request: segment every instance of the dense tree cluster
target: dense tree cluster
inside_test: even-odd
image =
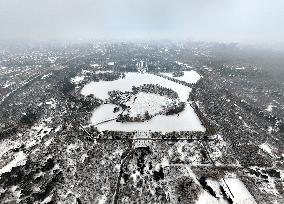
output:
[[[104,72],[100,73],[94,72],[93,73],[89,73],[85,75],[89,77],[91,81],[101,81],[99,80],[106,81],[112,81],[116,80],[120,78],[124,78],[125,77],[125,73],[119,72]]]
[[[129,100],[130,100],[130,99],[132,95],[132,93],[130,92],[123,92],[115,90],[108,92],[109,96],[108,102],[121,106],[124,110],[125,109],[128,107],[124,104]]]
[[[129,115],[129,113],[125,114],[120,114],[116,120],[118,122],[143,122],[149,120],[155,116],[156,115],[150,115],[148,111],[147,111],[142,115],[139,114],[135,116],[134,117]]]
[[[173,77],[181,77],[185,74],[184,73],[183,71],[176,71],[174,72],[173,73]]]
[[[157,94],[163,96],[167,96],[169,98],[174,99],[178,99],[178,94],[174,91],[171,89],[161,86],[157,84],[144,84],[138,87],[133,86],[132,88],[132,92],[135,94],[140,93],[138,92],[143,92]]]
[[[94,110],[95,108],[96,107],[102,104],[102,102],[101,100],[96,98],[92,95],[85,97],[81,95],[77,96],[70,96],[67,104],[70,109],[73,110],[77,110],[83,112],[89,112]]]
[[[175,103],[171,106],[167,107],[167,109],[165,111],[165,115],[170,115],[177,114],[181,112],[185,109],[185,103],[183,102],[178,102],[180,103]]]
[[[157,73],[156,74],[156,75],[162,77],[166,79],[174,82],[180,84],[185,85],[183,86],[193,87],[193,84],[192,83],[188,83],[184,81],[179,80],[175,78],[164,75]]]
[[[41,116],[41,112],[39,108],[33,108],[29,107],[26,111],[26,113],[20,118],[20,122],[25,125],[27,125],[31,127],[37,120]]]
[[[63,95],[67,95],[75,89],[75,85],[72,83],[71,83],[69,78],[65,77],[61,82],[61,93],[62,91]]]

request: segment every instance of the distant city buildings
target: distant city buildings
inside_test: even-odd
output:
[[[144,73],[148,71],[148,67],[147,62],[143,61],[140,61],[136,63],[136,65],[138,72]]]

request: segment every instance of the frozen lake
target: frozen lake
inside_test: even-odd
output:
[[[94,94],[94,96],[103,100],[108,99],[109,98],[108,91],[118,90],[123,92],[132,90],[132,86],[139,86],[145,84],[156,84],[171,89],[176,92],[179,96],[180,101],[186,102],[185,110],[178,114],[166,116],[167,115],[158,115],[145,122],[127,122],[123,123],[114,121],[109,119],[115,119],[121,112],[114,113],[113,111],[116,105],[112,104],[104,104],[94,110],[93,114],[90,120],[90,124],[96,125],[99,131],[109,130],[118,131],[127,131],[125,132],[140,131],[168,132],[177,131],[206,131],[193,109],[187,101],[191,88],[152,74],[146,73],[143,74],[139,73],[126,73],[125,78],[121,78],[113,81],[106,81],[92,82],[84,86],[80,93],[84,95]],[[155,96],[151,96],[144,93],[140,93],[130,109],[130,113],[140,114],[146,110],[152,112],[156,112],[160,111],[160,106],[169,103],[167,100],[161,101],[161,99],[167,97]],[[109,122],[100,123],[107,120]],[[156,108],[158,110],[152,110]]]
[[[174,78],[175,79],[186,82],[192,84],[199,82],[197,81],[202,77],[195,71],[184,71],[184,75],[180,77],[173,77],[173,74],[171,73],[162,73],[163,75]]]
[[[126,74],[125,78],[121,78],[117,80],[111,81],[107,81],[91,82],[82,88],[84,89],[81,90],[81,94],[86,96],[92,94],[94,94],[94,96],[103,100],[109,98],[108,92],[111,91],[115,90],[119,90],[123,92],[132,90],[132,86],[140,86],[144,84],[157,84],[164,87],[169,88],[178,93],[180,100],[184,102],[187,101],[190,91],[191,93],[191,88],[182,85],[163,78],[152,74],[146,73],[145,74],[139,73],[126,73]]]
[[[191,106],[187,103],[185,110],[178,114],[168,116],[162,115],[158,115],[151,119],[147,122],[127,122],[123,123],[113,120],[96,126],[99,131],[109,130],[116,131],[124,131],[128,132],[137,131],[168,132],[179,131],[200,131],[205,132],[206,129],[203,126]],[[118,113],[113,113],[113,109],[118,106],[111,104],[104,104],[94,110],[93,114],[91,118],[90,123],[94,125],[103,121],[115,118],[117,117]]]

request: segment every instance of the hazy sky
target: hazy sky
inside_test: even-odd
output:
[[[0,40],[11,39],[31,39],[35,40],[68,39],[123,38],[147,38],[162,39],[166,38],[173,39],[201,40],[235,42],[284,42],[284,0],[0,0]]]

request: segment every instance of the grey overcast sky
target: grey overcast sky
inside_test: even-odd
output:
[[[0,0],[0,40],[12,39],[47,40],[61,39],[65,40],[76,39],[94,39],[98,38],[121,39],[142,39],[146,38],[161,39],[175,39],[200,40],[230,42],[243,42],[247,43],[256,42],[271,42],[275,43],[280,42],[284,42],[284,0]]]

